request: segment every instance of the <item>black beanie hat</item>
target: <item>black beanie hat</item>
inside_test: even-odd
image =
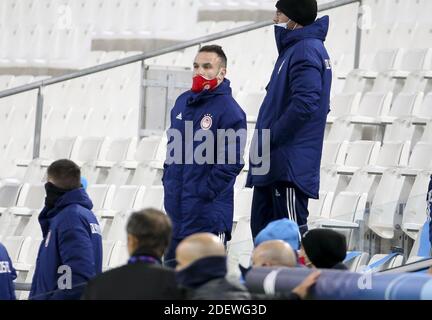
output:
[[[318,268],[325,268],[329,269],[332,268],[339,263],[343,262],[346,256],[346,241],[345,236],[333,230],[327,229],[314,229],[309,231],[303,236],[302,243],[305,252],[311,263]]]
[[[288,18],[301,25],[306,26],[311,24],[316,20],[318,8],[316,0],[280,0],[275,4],[276,8],[283,12]]]

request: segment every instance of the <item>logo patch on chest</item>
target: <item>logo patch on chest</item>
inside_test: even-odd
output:
[[[211,128],[212,124],[212,116],[210,114],[206,114],[202,119],[200,124],[201,128],[201,129],[205,130],[209,130]]]

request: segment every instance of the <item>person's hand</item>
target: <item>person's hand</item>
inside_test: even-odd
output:
[[[298,295],[301,299],[305,299],[310,289],[316,282],[321,274],[321,272],[319,271],[314,271],[305,278],[302,283],[292,290],[292,292]]]
[[[429,268],[427,273],[430,275],[432,275],[432,267]]]

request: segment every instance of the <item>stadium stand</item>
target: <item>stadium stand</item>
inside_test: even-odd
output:
[[[332,17],[327,45],[333,64],[332,110],[328,117],[322,161],[320,199],[309,201],[310,227],[334,228],[347,236],[350,251],[345,262],[352,271],[361,271],[369,266],[374,272],[399,266],[425,256],[415,252],[426,220],[426,195],[432,167],[429,156],[432,149],[432,28],[429,15],[432,9],[431,0],[363,0],[361,6],[356,2],[319,13]],[[47,86],[39,94],[43,94],[42,128],[39,153],[34,152],[38,94],[35,90],[0,98],[0,240],[7,248],[17,270],[19,282],[30,282],[41,237],[37,216],[43,205],[45,170],[54,159],[68,158],[80,165],[89,185],[87,189],[102,228],[104,243],[104,270],[115,267],[127,261],[125,224],[130,211],[150,206],[163,210],[163,191],[161,180],[166,149],[166,138],[162,132],[166,127],[167,111],[191,74],[190,68],[198,45],[145,59],[145,68],[135,63]],[[102,0],[1,0],[0,5],[0,92],[62,74],[126,58],[200,37],[268,20],[273,16],[274,1],[240,0],[178,0],[174,1]],[[271,25],[210,42],[222,45],[228,57],[228,77],[231,81],[234,95],[247,114],[249,127],[253,128],[271,71],[277,56]],[[252,192],[244,187],[248,165],[235,184],[235,207],[232,239],[228,245],[229,271],[238,274],[238,264],[249,265],[253,244],[249,227]],[[159,82],[171,72],[184,84],[169,92]],[[361,28],[360,53],[356,66],[357,24]],[[155,80],[139,81],[143,71],[154,72]],[[147,122],[143,123],[143,99],[147,109]],[[18,298],[25,299],[28,293],[22,290]],[[158,124],[148,130],[146,123]]]

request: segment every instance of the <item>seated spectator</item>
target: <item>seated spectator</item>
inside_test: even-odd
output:
[[[300,260],[308,267],[331,269],[347,270],[347,267],[343,263],[346,256],[347,246],[345,236],[333,230],[327,229],[314,229],[309,231],[303,236],[300,254]]]
[[[14,285],[13,280],[15,280],[17,276],[15,269],[13,267],[11,260],[5,247],[0,243],[0,300],[16,300],[15,293],[15,289]]]
[[[266,241],[271,240],[282,240],[289,244],[294,250],[298,250],[300,246],[300,232],[297,223],[293,221],[286,218],[282,218],[284,219],[276,220],[271,222],[262,230],[258,234],[255,239],[254,243],[255,247]]]
[[[182,294],[176,285],[175,272],[172,268],[166,268],[161,265],[161,259],[170,241],[172,230],[172,226],[169,217],[162,212],[154,209],[146,209],[132,214],[129,219],[126,227],[128,235],[127,240],[128,250],[130,257],[127,265],[105,272],[89,282],[82,298],[88,300],[109,300],[113,299],[118,300],[145,300],[182,299]]]
[[[252,267],[271,267],[276,266],[297,267],[297,261],[295,253],[291,246],[287,243],[281,240],[270,240],[260,244],[260,245],[255,248],[252,254]]]
[[[271,240],[262,243],[254,249],[252,256],[252,268],[261,267],[297,267],[297,258],[295,252],[288,243],[280,240]],[[277,295],[271,298],[277,299],[296,300],[305,299],[310,289],[316,282],[320,275],[319,271],[312,273],[306,277],[302,283],[292,290],[291,294],[287,295]],[[261,295],[254,295],[253,298],[258,299],[263,299],[267,297]]]
[[[227,260],[224,245],[217,236],[210,233],[198,233],[187,237],[179,244],[176,250],[177,270],[176,278],[179,285],[187,289],[187,298],[193,300],[247,300],[251,298],[245,287],[237,283],[230,281],[226,278],[227,272]]]
[[[300,246],[300,232],[297,223],[293,221],[286,218],[281,219],[270,222],[263,230],[261,230],[258,234],[254,241],[254,246],[256,247],[266,241],[273,240],[280,240],[284,241],[290,245],[294,250],[295,258],[297,262],[298,258],[298,254],[297,251]],[[241,273],[240,282],[244,284],[246,274],[250,269],[243,266],[239,264],[239,268]]]

